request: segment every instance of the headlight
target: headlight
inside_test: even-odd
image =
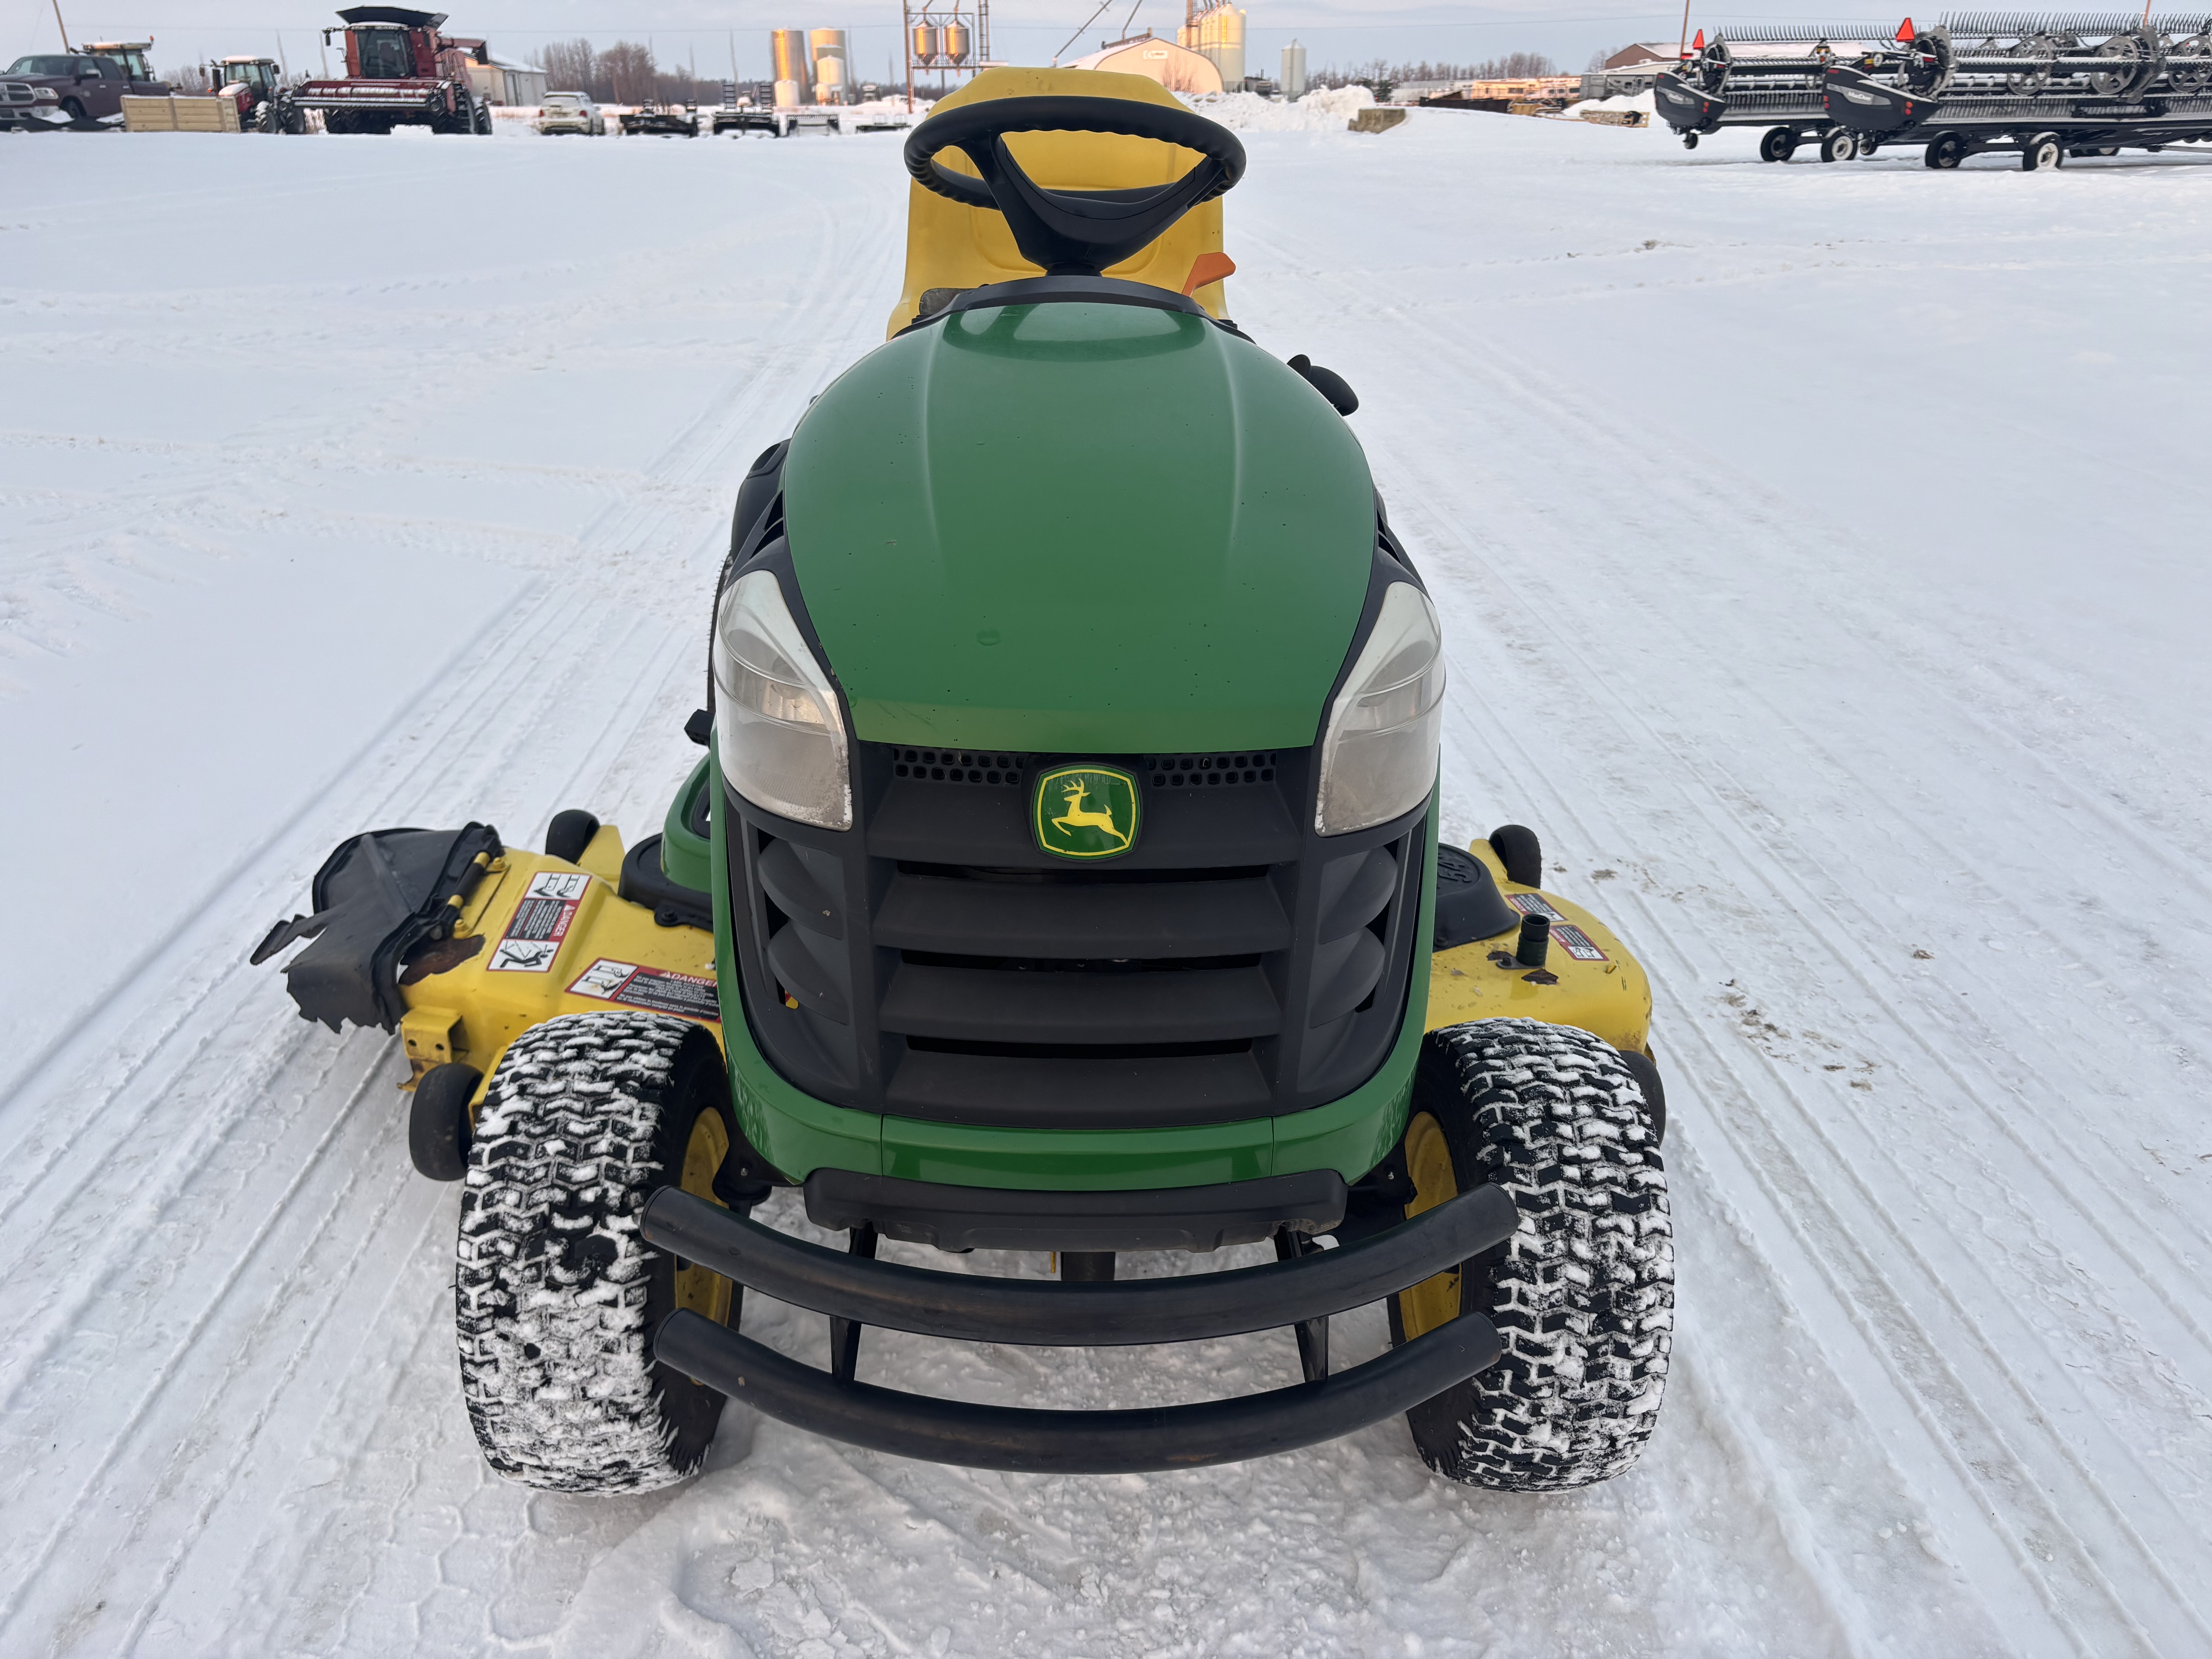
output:
[[[58,101],[58,95],[55,88],[46,87],[33,88],[33,101],[46,102]]]
[[[1388,588],[1373,630],[1330,711],[1323,746],[1316,829],[1322,836],[1343,834],[1389,821],[1411,810],[1429,793],[1436,777],[1444,671],[1440,629],[1431,602],[1417,586],[1401,581]]]
[[[852,817],[846,735],[836,693],[791,616],[774,574],[756,570],[733,582],[718,605],[711,662],[718,697],[716,725],[718,750],[724,775],[746,799],[788,818],[839,831],[851,828]]]

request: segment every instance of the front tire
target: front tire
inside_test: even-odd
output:
[[[718,1047],[705,1028],[664,1015],[622,1012],[562,1016],[527,1030],[503,1055],[477,1114],[459,1225],[456,1311],[464,1396],[485,1460],[497,1474],[533,1488],[580,1492],[642,1492],[677,1483],[697,1471],[714,1436],[725,1396],[653,1360],[651,1341],[661,1322],[681,1307],[726,1324],[735,1302],[730,1281],[654,1249],[639,1236],[639,1215],[653,1191],[670,1184],[714,1201],[714,1180],[733,1140],[726,1078]]]
[[[1495,1018],[1434,1031],[1425,1044],[1403,1151],[1417,1194],[1409,1217],[1485,1182],[1504,1187],[1522,1212],[1514,1237],[1482,1256],[1392,1297],[1389,1310],[1393,1342],[1407,1341],[1467,1310],[1486,1314],[1498,1327],[1504,1347],[1499,1363],[1407,1413],[1417,1449],[1432,1469],[1460,1483],[1504,1491],[1566,1492],[1616,1476],[1633,1465],[1656,1423],[1671,1352],[1674,1266],[1667,1184],[1640,1082],[1610,1045],[1582,1030],[1530,1020]]]

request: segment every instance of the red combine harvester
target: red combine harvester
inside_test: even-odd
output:
[[[321,110],[329,133],[388,133],[396,125],[428,125],[438,132],[489,134],[492,130],[490,108],[476,99],[467,76],[464,48],[438,33],[447,15],[393,6],[366,5],[338,10],[343,27],[324,30],[325,42],[343,33],[346,55],[346,79],[307,81],[294,94],[297,108]]]

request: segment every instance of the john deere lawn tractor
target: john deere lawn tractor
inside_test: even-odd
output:
[[[711,615],[708,702],[690,728],[708,751],[655,836],[633,847],[581,811],[556,817],[543,854],[507,847],[492,829],[380,830],[344,842],[315,878],[313,912],[271,932],[303,1014],[398,1030],[411,1064],[410,1146],[425,1175],[463,1182],[456,1294],[464,1394],[487,1459],[516,1480],[568,1491],[637,1491],[698,1468],[728,1398],[817,1434],[912,1457],[1018,1471],[1119,1472],[1188,1468],[1297,1449],[1404,1413],[1421,1456],[1454,1480],[1515,1491],[1572,1489],[1629,1468],[1653,1428],[1668,1360],[1673,1264],[1646,977],[1603,924],[1544,886],[1537,837],[1510,826],[1465,850],[1437,845],[1443,640],[1419,574],[1384,517],[1338,375],[1263,349],[1225,316],[1220,198],[1246,167],[1237,139],[1135,76],[1001,69],[986,71],[913,131],[907,279],[884,344],[850,368],[744,479]],[[1165,1408],[1069,1412],[932,1398],[859,1359],[868,1326],[957,1341],[1061,1346],[1159,1344],[1283,1330],[1282,1387]],[[739,1333],[745,1291],[828,1316],[826,1370]],[[1348,1368],[1331,1365],[1331,1316],[1387,1301],[1391,1346]],[[1130,1255],[1273,1245],[1259,1264],[1123,1277]],[[777,1188],[798,1191],[763,1212],[844,1237],[840,1251],[755,1218]]]

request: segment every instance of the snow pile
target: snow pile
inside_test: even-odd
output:
[[[1650,89],[1632,95],[1622,94],[1598,100],[1585,100],[1569,106],[1562,112],[1568,117],[1579,117],[1594,112],[1640,112],[1649,117],[1655,114],[1655,94]]]
[[[1252,93],[1206,94],[1184,99],[1199,112],[1231,130],[1266,131],[1343,131],[1358,111],[1376,105],[1371,91],[1362,85],[1340,88],[1311,90],[1295,101],[1269,100]]]

